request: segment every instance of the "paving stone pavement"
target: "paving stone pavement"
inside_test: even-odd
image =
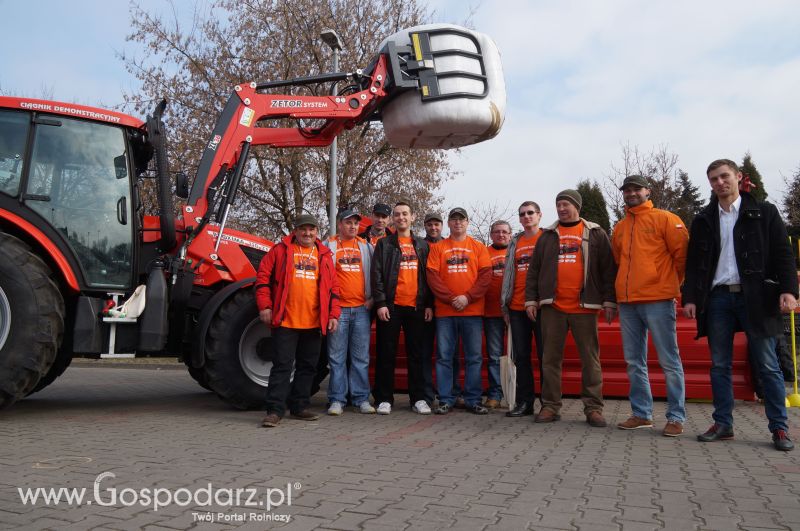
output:
[[[689,404],[686,434],[678,439],[663,438],[658,430],[591,429],[583,420],[580,400],[566,400],[561,422],[537,426],[530,417],[508,420],[500,411],[481,417],[460,411],[444,416],[418,416],[407,409],[407,397],[398,396],[391,416],[361,415],[349,408],[342,417],[307,422],[285,419],[277,429],[259,428],[263,413],[235,411],[198,386],[183,370],[163,370],[71,367],[54,385],[0,413],[0,528],[65,529],[282,529],[567,529],[590,530],[629,529],[800,529],[800,451],[781,453],[772,449],[762,407],[754,403],[736,402],[736,440],[702,445],[693,436],[710,425],[710,404]],[[23,503],[19,490],[40,487],[85,489],[84,503]],[[629,416],[628,402],[609,399],[605,412],[610,425]],[[790,426],[800,436],[800,411],[790,409]],[[664,402],[656,403],[657,428],[663,422]],[[321,394],[314,398],[313,408],[322,412],[325,399]]]

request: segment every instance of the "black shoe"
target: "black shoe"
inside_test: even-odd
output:
[[[479,415],[485,415],[489,413],[489,409],[479,403],[466,407],[465,405],[466,410],[474,414]]]
[[[773,442],[774,446],[777,450],[784,451],[790,451],[794,449],[794,445],[787,433],[783,430],[778,429],[773,432]]]
[[[440,404],[433,410],[435,414],[440,415],[444,415],[449,414],[453,407],[447,404]]]
[[[506,413],[506,417],[510,417],[514,418],[519,417],[533,415],[533,407],[532,403],[522,402],[515,404],[514,408]]]
[[[701,442],[712,442],[722,440],[729,440],[734,438],[734,433],[732,427],[724,427],[715,423],[704,433],[697,436],[697,440]]]

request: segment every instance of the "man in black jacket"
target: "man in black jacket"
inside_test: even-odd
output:
[[[371,281],[374,304],[377,311],[377,321],[375,385],[373,391],[378,414],[390,414],[393,401],[396,354],[401,326],[404,332],[407,359],[409,396],[413,411],[420,414],[431,414],[431,405],[425,398],[422,356],[422,339],[424,322],[432,320],[432,298],[427,284],[425,267],[429,250],[428,242],[412,233],[411,228],[414,218],[410,205],[399,201],[391,212],[396,231],[378,240],[373,257]]]
[[[695,217],[691,227],[684,286],[682,291],[685,316],[697,319],[698,338],[707,335],[711,356],[711,380],[714,408],[714,425],[697,438],[703,442],[732,439],[734,398],[731,377],[733,338],[735,332],[743,330],[747,335],[752,362],[756,364],[763,384],[765,409],[775,448],[784,451],[792,450],[794,445],[788,436],[784,383],[775,348],[777,339],[782,332],[781,312],[793,312],[797,305],[798,284],[794,261],[785,226],[775,206],[757,201],[749,194],[738,189],[743,176],[734,161],[721,159],[711,163],[707,170],[707,176],[715,196],[706,208]]]

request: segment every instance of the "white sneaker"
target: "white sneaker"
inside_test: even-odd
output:
[[[343,414],[343,406],[345,405],[339,402],[335,401],[330,404],[326,414],[333,416],[339,416]]]
[[[377,414],[382,415],[389,415],[391,412],[391,404],[387,402],[381,402],[378,407],[377,410]]]
[[[427,403],[423,400],[418,400],[412,407],[412,411],[419,414],[424,415],[429,415],[432,413],[431,409]]]
[[[363,414],[372,414],[376,413],[376,409],[368,402],[370,401],[365,401],[360,404],[359,408],[359,412]]]

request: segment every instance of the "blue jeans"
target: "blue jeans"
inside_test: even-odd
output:
[[[713,418],[716,424],[727,427],[732,427],[733,423],[732,413],[734,405],[734,397],[731,376],[733,349],[733,340],[737,322],[747,335],[751,359],[761,377],[764,395],[765,412],[769,420],[769,430],[773,432],[779,429],[787,431],[787,414],[785,404],[785,390],[782,373],[778,361],[775,337],[757,337],[752,334],[743,293],[732,293],[722,290],[713,290],[710,295],[707,312],[708,343],[710,348],[712,365],[710,371],[714,408]]]
[[[335,402],[347,403],[348,391],[353,404],[358,405],[368,400],[370,391],[368,372],[369,362],[370,320],[370,312],[363,306],[347,308],[342,308],[336,331],[328,334],[327,343],[330,372],[328,391],[328,398],[330,402]],[[350,358],[350,366],[348,374],[347,361],[348,351]]]
[[[456,399],[453,387],[453,361],[457,356],[458,341],[460,336],[465,358],[465,379],[463,391],[463,396],[467,406],[472,406],[480,404],[482,389],[481,375],[482,359],[482,316],[457,316],[455,317],[437,317],[437,334],[436,338],[437,346],[436,373],[440,404],[454,405]]]
[[[483,321],[485,339],[488,362],[488,375],[489,385],[487,395],[487,399],[501,400],[503,396],[500,375],[500,358],[503,354],[504,348],[504,343],[505,323],[503,317],[485,317]]]
[[[619,304],[619,313],[624,353],[630,385],[630,399],[633,415],[652,421],[653,402],[648,375],[647,357],[648,351],[648,330],[652,337],[660,365],[665,375],[668,405],[666,415],[666,419],[683,423],[686,419],[685,404],[685,383],[683,369],[677,343],[675,302],[671,300],[636,304]]]

